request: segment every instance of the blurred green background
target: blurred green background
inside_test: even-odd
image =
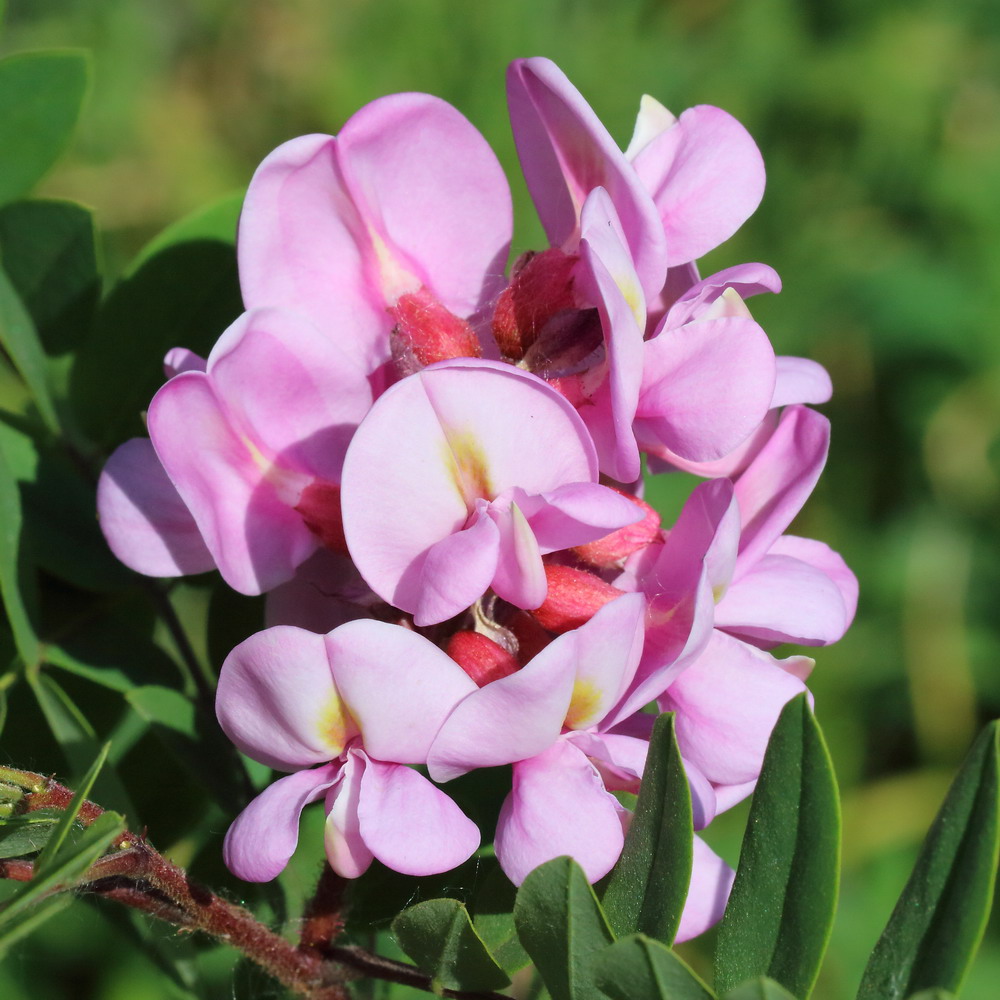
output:
[[[116,275],[151,236],[192,209],[245,186],[257,162],[280,141],[311,131],[335,132],[358,106],[388,91],[425,90],[455,103],[486,135],[509,172],[516,198],[515,252],[544,244],[517,170],[503,94],[504,65],[515,56],[548,55],[564,69],[624,146],[641,93],[651,93],[676,112],[697,102],[722,106],[744,122],[762,149],[770,178],[762,206],[737,236],[702,262],[702,273],[748,260],[764,261],[780,271],[786,290],[752,305],[779,352],[807,355],[826,364],[834,380],[833,445],[827,472],[795,531],[822,539],[842,552],[861,580],[861,606],[852,632],[836,647],[818,651],[812,689],[843,788],[845,839],[843,901],[817,998],[849,998],[951,775],[981,721],[1000,715],[1000,4],[982,0],[499,0],[8,0],[0,50],[72,45],[94,51],[93,87],[74,143],[37,194],[76,199],[95,210],[108,272]],[[81,903],[51,922],[0,967],[0,997],[9,998],[138,999],[172,995],[154,963],[126,947],[136,925]],[[971,1000],[992,1000],[1000,980],[1000,924],[994,921],[963,995]],[[216,968],[218,996],[274,996],[275,992],[218,951],[200,960]],[[735,863],[742,811],[720,822],[715,841]],[[150,833],[162,848],[194,822],[173,816],[174,828]],[[194,947],[166,941],[168,953]]]

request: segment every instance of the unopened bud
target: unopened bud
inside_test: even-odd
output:
[[[573,548],[573,553],[584,562],[601,569],[620,567],[628,556],[657,540],[660,534],[661,518],[656,510],[639,498],[609,486],[635,504],[646,514],[642,520],[619,529],[597,540]]]
[[[308,529],[317,536],[323,545],[332,551],[347,554],[348,551],[344,534],[339,486],[322,480],[315,480],[303,490],[298,503],[294,509],[299,513]]]
[[[548,584],[548,592],[543,604],[529,613],[542,626],[552,632],[563,633],[579,627],[587,622],[604,605],[622,595],[622,591],[608,583],[589,571],[561,565],[545,565],[545,572]]]
[[[417,291],[403,294],[388,311],[395,321],[390,341],[393,357],[402,374],[408,374],[430,364],[459,357],[479,357],[481,353],[480,344],[470,324],[452,313],[424,287]]]
[[[520,360],[533,343],[546,323],[558,312],[576,307],[573,289],[573,271],[578,258],[557,248],[552,248],[541,252],[527,255],[515,270],[510,283],[498,299],[492,322],[494,336],[503,355],[514,361]]]
[[[464,630],[455,633],[450,639],[446,648],[447,654],[460,665],[479,687],[512,674],[519,669],[518,661],[510,652],[488,637],[480,633],[469,630]]]
[[[517,643],[517,656],[521,666],[525,665],[547,645],[552,641],[552,636],[527,612],[515,608],[506,622],[506,627],[513,635]]]

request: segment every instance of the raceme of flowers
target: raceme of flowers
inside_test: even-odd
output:
[[[109,459],[99,486],[99,512],[108,543],[123,562],[141,573],[167,577],[215,569],[241,594],[267,593],[267,629],[240,643],[221,667],[218,720],[240,751],[286,774],[239,815],[225,841],[226,864],[244,880],[269,880],[282,870],[296,846],[301,809],[323,799],[328,861],[341,876],[356,877],[376,859],[397,871],[420,876],[452,869],[492,838],[501,867],[516,884],[544,860],[570,853],[593,882],[609,872],[621,851],[630,815],[614,793],[639,789],[652,721],[647,705],[674,712],[699,829],[752,791],[771,729],[784,702],[802,691],[813,660],[771,655],[780,643],[821,646],[841,638],[855,612],[854,575],[826,544],[784,533],[813,488],[825,462],[830,426],[813,408],[832,391],[826,371],[810,360],[777,356],[745,300],[781,287],[769,266],[745,263],[701,279],[694,260],[729,238],[757,207],[765,185],[761,156],[746,130],[722,109],[699,105],[677,117],[644,96],[631,142],[623,153],[564,74],[546,58],[513,63],[506,86],[517,152],[550,246],[520,256],[505,275],[513,226],[506,178],[488,144],[459,112],[434,96],[409,93],[380,98],[356,112],[336,137],[312,134],[285,143],[263,161],[249,185],[237,237],[244,312],[204,359],[178,347],[165,358],[166,382],[148,405],[148,439],[129,440]],[[512,784],[495,830],[479,830],[447,793],[451,778],[496,765],[512,765]],[[733,876],[730,868],[699,839],[681,938],[695,935],[719,918]],[[680,469],[703,477],[671,528],[642,500],[641,455],[657,475]]]

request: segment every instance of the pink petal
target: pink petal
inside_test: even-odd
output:
[[[377,859],[393,870],[410,875],[427,875],[451,870],[466,861],[478,848],[481,840],[479,830],[447,795],[414,770],[397,764],[389,764],[368,758],[361,783],[358,817],[361,838]]]
[[[793,406],[783,411],[778,426],[767,443],[737,480],[735,487],[743,527],[736,576],[746,572],[770,547],[788,526],[808,498],[825,464],[829,442],[829,420],[807,407]]]
[[[636,415],[667,449],[683,458],[699,462],[719,460],[740,445],[762,421],[770,406],[775,384],[775,359],[768,337],[758,323],[742,318],[723,318],[690,323],[675,329],[666,329],[646,343],[642,390]]]
[[[618,859],[624,842],[622,808],[604,786],[599,774],[584,754],[568,741],[560,740],[543,753],[514,765],[513,788],[503,805],[498,822],[495,841],[497,859],[506,875],[518,886],[537,865],[562,855],[569,855],[581,866],[589,881],[594,882],[608,873]]]
[[[334,683],[323,637],[292,626],[278,626],[259,632],[240,643],[226,658],[219,675],[216,703],[219,724],[238,748],[249,756],[276,769],[291,770],[336,758],[342,753],[348,740],[358,732],[355,724],[345,710]]]
[[[793,642],[809,646],[824,645],[837,641],[843,636],[853,618],[835,581],[821,569],[794,557],[776,554],[772,551],[759,560],[731,586],[716,608],[716,627],[754,643]]]
[[[840,592],[849,624],[856,613],[859,587],[857,578],[840,555],[823,542],[786,534],[781,536],[772,545],[769,554],[794,558],[806,563],[821,571],[835,583]]]
[[[703,315],[727,290],[732,289],[743,299],[765,292],[779,293],[782,286],[781,280],[775,269],[760,263],[748,263],[724,269],[697,281],[679,295],[674,305],[672,305],[664,322],[665,327],[675,327],[683,325]]]
[[[723,916],[735,876],[734,870],[708,847],[702,839],[696,836],[693,843],[693,864],[690,885],[676,938],[678,943],[692,939],[716,924]]]
[[[360,830],[359,813],[362,780],[366,770],[367,758],[362,752],[351,749],[342,768],[340,780],[327,794],[325,803],[327,814],[324,836],[325,853],[333,871],[345,878],[355,878],[366,872],[375,856],[365,843]]]
[[[482,596],[496,577],[501,553],[501,531],[484,507],[469,526],[434,543],[409,569],[397,589],[397,594],[405,593],[408,605],[412,605],[414,623],[421,627],[442,622],[466,609]]]
[[[516,504],[512,503],[506,511],[491,510],[491,516],[499,532],[499,557],[496,564],[496,572],[492,580],[492,586],[497,595],[517,607],[528,609],[538,608],[544,601],[547,593],[547,583],[538,544],[527,520]]]
[[[433,740],[448,713],[463,697],[477,690],[476,685],[448,655],[423,636],[400,626],[373,620],[360,620],[345,624],[325,637],[326,648],[338,690],[360,728],[366,752],[380,759],[407,764],[424,763]]]
[[[280,779],[269,786],[243,810],[230,827],[223,844],[223,857],[226,865],[238,878],[253,882],[264,882],[273,879],[285,868],[297,845],[299,817],[304,806],[318,799],[338,779],[339,765],[333,764],[311,770],[303,770]]]
[[[240,220],[237,245],[241,288],[246,308],[275,306],[299,309],[370,372],[388,359],[391,322],[383,301],[371,292],[368,271],[369,246],[361,220],[338,168],[335,138],[324,135],[306,135],[279,146],[260,164],[249,186]]]
[[[627,497],[607,487],[594,483],[585,482],[564,485],[546,493],[529,497],[520,495],[524,491],[516,491],[517,501],[528,521],[543,554],[595,541],[614,531],[643,519],[643,511]]]
[[[429,773],[435,781],[447,781],[475,768],[502,765],[530,757],[545,751],[558,737],[570,704],[575,678],[578,632],[570,632],[556,638],[519,671],[490,683],[475,691],[458,704],[441,726],[427,759]]]
[[[229,420],[254,438],[255,444],[275,465],[305,473],[338,484],[345,451],[355,428],[370,408],[372,397],[364,368],[306,320],[293,313],[276,309],[261,309],[246,313],[223,334],[210,354],[207,371],[219,397],[224,401]]]
[[[596,458],[584,425],[570,404],[541,380],[503,364],[468,362],[430,367],[396,384],[380,397],[355,434],[344,463],[342,499],[344,529],[351,555],[368,584],[389,603],[413,613],[420,606],[425,581],[421,576],[421,560],[432,546],[465,527],[478,499],[490,500],[518,485],[530,493],[543,493],[568,483],[596,480]]]
[[[607,603],[575,632],[577,642],[576,673],[572,698],[565,722],[566,727],[573,730],[589,728],[600,723],[622,696],[633,680],[643,649],[645,626],[646,602],[642,594],[626,594]]]
[[[102,530],[113,553],[128,567],[146,575],[168,577],[203,572],[216,567],[193,517],[165,472],[149,440],[136,438],[126,442],[113,453],[102,471],[97,490],[97,506]]]
[[[164,358],[164,368],[166,376],[170,378],[185,371],[205,371],[207,363],[205,359],[191,351],[181,347],[176,347],[168,351]]]
[[[676,711],[676,732],[682,754],[699,768],[715,784],[739,784],[756,779],[759,773],[768,739],[779,714],[786,702],[805,689],[801,681],[782,669],[773,656],[716,630],[705,650],[666,690],[659,701],[662,711]]]
[[[581,265],[578,280],[581,290],[598,308],[604,333],[606,355],[604,384],[600,387],[609,399],[604,407],[594,392],[593,406],[582,406],[581,414],[594,436],[602,471],[621,482],[630,482],[640,475],[640,459],[632,429],[643,371],[643,335],[646,319],[644,296],[614,208],[606,191],[600,187],[589,194],[583,207],[581,243]]]
[[[408,266],[450,311],[464,318],[483,306],[501,290],[512,230],[512,204],[504,170],[484,138],[455,108],[433,96],[406,92],[381,98],[360,109],[345,125],[338,137],[338,158],[344,177],[365,224]]]
[[[763,194],[765,178],[763,161],[754,141],[739,122],[721,109],[703,105],[684,111],[678,120],[645,145],[633,158],[634,169],[655,201],[666,234],[669,266],[678,265],[702,256],[729,238],[755,210]]]
[[[224,405],[218,398],[207,375],[189,371],[171,379],[155,394],[148,411],[149,434],[165,469],[194,518],[225,580],[235,589],[246,594],[258,594],[291,578],[297,566],[317,548],[317,540],[292,508],[307,481],[305,476],[275,472],[249,439],[234,430]]]
[[[777,376],[774,396],[771,402],[772,408],[798,403],[805,404],[819,404],[827,402],[832,397],[832,384],[829,374],[820,364],[809,359],[787,356],[776,356]]]
[[[587,195],[598,186],[607,190],[620,218],[644,291],[651,296],[659,292],[666,275],[664,234],[654,205],[626,158],[584,99],[558,67],[546,58],[515,60],[508,69],[507,89],[512,128],[524,175],[543,226],[553,245],[574,250],[579,236],[580,214]]]

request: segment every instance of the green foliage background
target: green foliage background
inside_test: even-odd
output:
[[[832,944],[814,996],[824,1000],[850,996],[954,770],[981,722],[1000,715],[1000,68],[1000,7],[992,0],[617,0],[159,0],[8,0],[0,52],[75,45],[93,50],[93,81],[74,143],[35,194],[78,200],[94,210],[106,272],[119,276],[147,240],[183,214],[245,186],[256,163],[280,141],[310,131],[333,132],[363,103],[389,91],[424,90],[453,102],[482,130],[503,161],[516,192],[516,251],[543,244],[517,169],[503,95],[503,67],[515,56],[544,54],[557,61],[624,145],[642,92],[652,93],[675,112],[698,102],[725,107],[746,125],[763,151],[770,181],[762,206],[740,233],[703,263],[702,272],[752,259],[776,266],[786,290],[753,306],[778,350],[823,361],[834,379],[832,453],[825,477],[795,529],[839,549],[861,578],[862,600],[856,624],[839,646],[819,651],[812,687],[844,795],[844,886]],[[12,687],[0,762],[78,778],[109,733],[120,742],[94,797],[147,826],[154,843],[237,897],[248,891],[225,876],[218,855],[226,788],[194,782],[143,723],[171,709],[60,673],[58,678],[95,732],[68,716],[58,752],[43,713],[45,670],[35,684]],[[272,996],[278,993],[226,951],[169,935],[110,908],[78,903],[55,917],[0,965],[0,995],[7,1000],[131,1000],[186,995],[185,979],[197,968],[203,996]],[[199,581],[176,588],[171,597],[209,673],[257,610]],[[140,661],[144,685],[171,671],[168,643],[151,632],[147,598],[136,586],[103,609],[117,630],[114,648],[91,655],[90,663]],[[1000,930],[994,920],[963,996],[991,1000],[1000,976]],[[718,821],[713,842],[735,863],[744,809]],[[687,484],[677,479],[653,489],[664,511],[676,510]],[[315,858],[300,855],[284,886],[306,885],[315,876]],[[50,467],[29,501],[43,506],[64,480]],[[83,545],[66,525],[66,538],[32,538],[34,548]],[[709,951],[695,944],[684,951],[694,968],[706,971]],[[12,382],[0,389],[5,409],[21,406]],[[161,350],[150,346],[147,364],[154,380]],[[203,626],[209,604],[225,625]],[[113,572],[95,555],[94,572]]]

